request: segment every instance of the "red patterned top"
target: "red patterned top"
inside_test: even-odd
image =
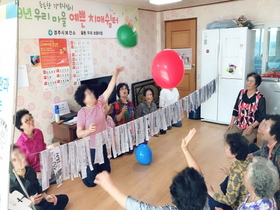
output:
[[[116,123],[117,126],[120,125],[124,124],[133,120],[134,120],[134,106],[132,102],[128,100],[127,103],[123,103],[121,99],[120,99],[115,103],[113,113],[114,119]],[[123,118],[119,121],[116,120],[116,117],[121,113],[123,106],[127,106],[127,111],[124,112],[124,118]]]
[[[234,108],[233,112],[233,116],[236,116],[237,118],[235,122],[235,123],[239,129],[245,129],[256,121],[261,122],[264,118],[266,114],[266,104],[264,96],[259,92],[258,91],[250,98],[248,98],[247,91],[247,90],[243,89],[245,90],[241,90],[237,98]]]

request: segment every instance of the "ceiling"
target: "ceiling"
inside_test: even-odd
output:
[[[149,0],[87,0],[89,1],[102,2],[100,3],[116,4],[126,6],[130,6],[139,8],[140,9],[158,11],[169,10],[182,8],[198,6],[212,4],[226,2],[233,1],[237,1],[235,0],[182,0],[181,2],[157,6],[159,5],[153,5],[149,3]]]

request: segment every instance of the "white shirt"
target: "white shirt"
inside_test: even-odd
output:
[[[179,100],[179,93],[177,88],[173,88],[172,91],[168,89],[162,89],[160,93],[160,102],[159,106],[161,107],[165,107],[170,105],[174,103]]]

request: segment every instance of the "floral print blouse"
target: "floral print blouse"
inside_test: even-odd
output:
[[[255,202],[247,203],[247,202],[250,197],[250,194],[245,200],[238,208],[237,210],[277,210],[277,206],[275,201],[274,198],[272,198],[268,200],[262,199]]]

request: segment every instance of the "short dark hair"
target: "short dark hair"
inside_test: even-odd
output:
[[[74,97],[76,101],[79,105],[83,107],[87,105],[84,102],[85,96],[85,92],[87,89],[90,90],[95,96],[95,94],[94,90],[90,89],[88,85],[82,84],[84,85],[80,85],[76,91],[74,95]]]
[[[147,91],[151,91],[153,98],[154,96],[154,91],[150,88],[146,88],[145,90],[144,88],[143,95],[145,98]]]
[[[204,179],[200,173],[198,172],[193,168],[191,168],[187,167],[175,176],[170,187],[170,192],[172,197],[172,201],[175,206],[180,210],[202,210],[204,207],[206,203],[207,199],[207,190],[206,185]]]
[[[26,109],[22,109],[18,111],[17,111],[15,115],[14,114],[14,118],[13,121],[16,128],[22,132],[23,132],[23,128],[22,130],[20,127],[22,124],[21,120],[24,115],[28,114],[28,115],[32,116],[28,110]]]
[[[254,77],[255,81],[255,85],[258,87],[261,83],[262,81],[262,77],[258,74],[254,72],[248,74],[246,79],[248,79],[250,77]]]
[[[117,86],[117,88],[116,93],[117,91],[117,95],[120,99],[120,89],[125,86],[127,88],[128,92],[129,95],[130,91],[129,87],[127,83],[119,83]]]
[[[278,114],[274,115],[266,115],[265,120],[270,120],[274,121],[274,123],[271,127],[270,130],[270,134],[271,136],[275,135],[275,138],[277,142],[280,142],[280,115]]]
[[[243,161],[246,160],[247,156],[249,153],[249,143],[247,139],[239,133],[231,133],[233,134],[228,134],[226,137],[226,143],[230,146],[230,150],[233,155],[236,155],[236,159],[239,160]]]

